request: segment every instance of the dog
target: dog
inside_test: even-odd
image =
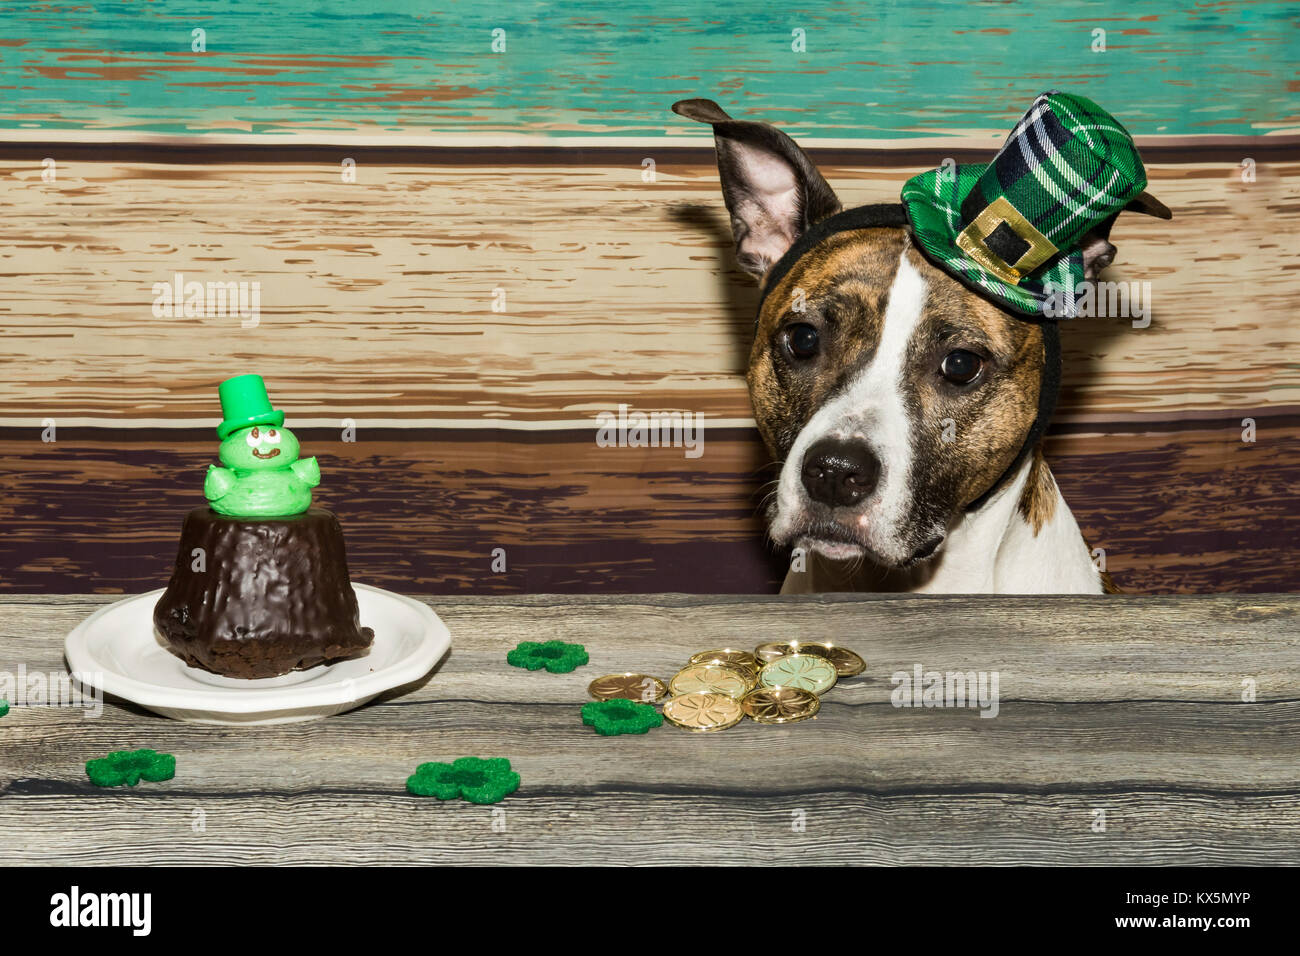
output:
[[[1014,314],[930,261],[900,206],[862,207],[859,222],[818,233],[822,225],[844,215],[840,201],[805,152],[789,137],[771,125],[733,119],[710,99],[689,99],[673,104],[674,113],[713,126],[720,181],[740,267],[758,280],[763,293],[746,377],[758,429],[781,469],[767,514],[771,540],[795,552],[782,592],[895,591],[950,593],[1098,593],[1116,590],[1093,556],[1042,455],[1041,442],[1060,379],[1056,323]],[[1091,282],[1116,256],[1108,237],[1117,212],[1077,241],[1084,277]],[[1166,218],[1172,214],[1144,191],[1122,208]],[[798,243],[804,247],[792,263],[787,255]]]

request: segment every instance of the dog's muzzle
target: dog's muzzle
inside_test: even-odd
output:
[[[875,490],[880,474],[880,463],[867,445],[860,441],[850,441],[834,438],[823,438],[810,446],[804,456],[801,469],[801,483],[811,500],[830,507],[856,507]]]

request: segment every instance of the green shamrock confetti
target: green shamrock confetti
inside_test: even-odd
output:
[[[608,736],[627,734],[646,734],[650,729],[662,726],[663,718],[652,705],[621,698],[588,702],[581,709],[582,720],[585,725],[592,726],[598,734]]]
[[[493,758],[461,757],[450,763],[427,762],[419,765],[415,773],[406,780],[407,791],[418,796],[432,796],[440,800],[463,799],[476,804],[496,803],[517,790],[520,784],[520,776],[511,769],[509,759]]]
[[[524,641],[507,653],[507,662],[513,666],[534,670],[544,669],[551,673],[568,673],[588,663],[589,657],[583,645],[566,643],[556,640],[541,643]]]
[[[102,758],[88,760],[84,766],[92,784],[102,787],[108,787],[124,785],[134,786],[142,779],[153,782],[172,779],[175,774],[175,756],[148,749],[133,751],[115,751]]]

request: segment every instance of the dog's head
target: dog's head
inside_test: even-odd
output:
[[[1039,417],[1039,395],[1050,344],[1042,322],[1013,317],[934,266],[914,247],[906,225],[837,231],[814,243],[781,275],[771,276],[772,267],[811,226],[841,211],[841,203],[806,154],[787,136],[770,125],[733,120],[710,100],[686,100],[672,106],[678,114],[713,125],[723,197],[730,216],[739,265],[765,285],[749,364],[748,381],[758,429],[783,466],[769,515],[771,536],[779,544],[811,547],[832,558],[863,557],[886,567],[905,567],[934,555],[957,519],[992,488],[1018,456]],[[1090,280],[1113,259],[1109,222],[1082,242],[1086,275]],[[1143,194],[1129,207],[1168,215],[1157,201]]]

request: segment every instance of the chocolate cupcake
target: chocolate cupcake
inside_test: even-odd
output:
[[[311,506],[311,489],[320,483],[316,459],[299,460],[297,439],[283,426],[284,412],[272,409],[261,376],[245,375],[227,380],[219,387],[224,419],[219,429],[221,466],[210,466],[203,490],[211,506],[192,510],[185,519],[171,580],[154,610],[153,621],[170,650],[192,665],[230,678],[266,678],[364,654],[373,641],[373,630],[361,626],[355,593],[350,582],[342,530],[334,513]]]

